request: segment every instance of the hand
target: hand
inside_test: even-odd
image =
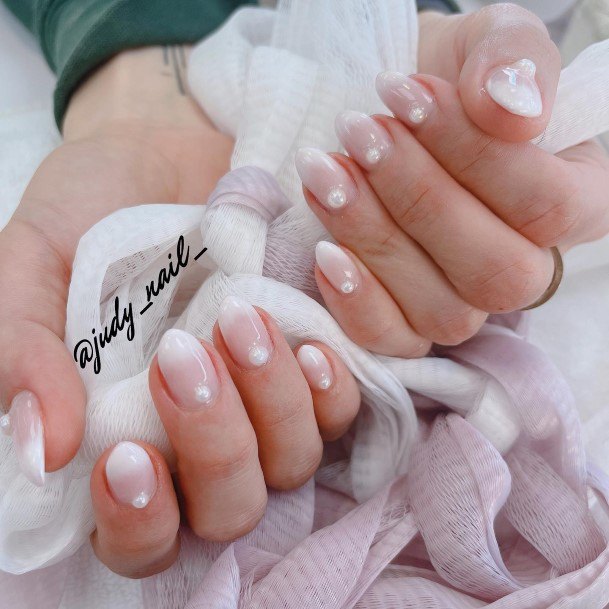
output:
[[[6,410],[12,402],[10,416],[17,453],[24,472],[34,483],[42,483],[45,471],[55,471],[70,461],[82,441],[86,395],[71,354],[63,344],[67,295],[73,257],[80,237],[92,225],[118,208],[150,202],[202,203],[228,168],[233,143],[215,130],[191,99],[181,94],[175,82],[163,74],[163,53],[161,48],[125,52],[114,59],[96,73],[75,94],[65,120],[65,142],[42,163],[33,177],[13,218],[0,235],[0,353],[0,399]]]
[[[231,296],[224,303],[213,333],[213,346],[177,329],[167,331],[148,375],[151,393],[176,455],[176,466],[184,512],[194,533],[210,541],[232,540],[252,530],[265,511],[267,497],[266,484],[277,489],[298,488],[313,475],[321,459],[322,439],[338,439],[351,424],[359,408],[360,398],[356,381],[334,352],[321,343],[303,345],[292,351],[272,319],[265,312]],[[128,577],[146,577],[167,568],[175,560],[178,549],[179,505],[167,464],[153,446],[124,442],[105,453],[96,464],[90,481],[97,526],[91,542],[98,557],[113,571]]]
[[[574,147],[554,156],[529,143],[507,143],[486,134],[468,118],[456,87],[433,76],[407,77],[393,73],[380,76],[376,87],[396,118],[348,112],[337,117],[337,132],[350,157],[307,149],[298,152],[297,165],[309,205],[341,247],[321,243],[317,249],[316,281],[330,311],[353,340],[378,353],[408,357],[423,356],[433,342],[445,345],[458,344],[475,334],[489,313],[501,313],[520,309],[537,300],[550,284],[554,268],[549,246],[564,250],[578,243],[597,239],[609,232],[609,157],[591,141]]]
[[[517,5],[504,3],[490,5],[476,12],[463,15],[444,15],[433,12],[422,12],[419,16],[419,73],[435,75],[455,85],[468,118],[485,133],[506,141],[527,141],[541,134],[548,123],[552,110],[561,67],[560,53],[552,41],[544,24],[536,15]],[[519,91],[505,87],[510,66],[521,75],[517,78],[521,84]],[[535,76],[528,75],[526,70],[534,65]],[[516,66],[514,64],[524,59],[528,62]]]

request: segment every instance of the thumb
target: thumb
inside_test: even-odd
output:
[[[543,22],[531,12],[512,4],[501,4],[490,6],[469,16],[464,22],[458,42],[463,60],[458,86],[464,108],[470,119],[488,134],[506,141],[527,141],[541,134],[550,119],[560,73],[561,63],[559,51],[551,40]]]
[[[0,421],[3,431],[11,435],[21,471],[32,483],[44,485],[45,471],[55,471],[68,463],[78,450],[83,437],[86,394],[74,362],[62,339],[64,329],[68,274],[58,255],[43,237],[27,225],[12,220],[0,236],[0,316],[0,400],[8,412]]]

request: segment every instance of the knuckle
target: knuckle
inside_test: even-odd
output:
[[[294,393],[299,394],[285,400],[282,404],[269,409],[265,414],[264,420],[259,422],[258,431],[266,434],[271,433],[278,433],[298,427],[305,418],[306,412],[312,409],[312,399],[308,387],[302,392],[295,389]]]
[[[361,253],[360,259],[367,260],[376,260],[389,258],[398,256],[401,248],[401,233],[398,227],[392,223],[387,227],[375,227],[375,230],[368,234],[375,234],[373,239],[367,237],[362,239],[360,247]]]
[[[241,438],[235,437],[227,447],[225,451],[214,451],[214,454],[208,454],[201,450],[197,451],[195,457],[183,458],[178,462],[178,467],[187,479],[191,471],[199,476],[203,476],[208,482],[222,480],[229,480],[240,476],[244,470],[249,469],[250,464],[257,459],[258,449],[256,438],[253,432],[245,435]]]
[[[432,321],[429,326],[423,329],[424,335],[434,342],[441,345],[456,345],[461,343],[475,335],[486,320],[487,314],[484,312],[471,306],[465,306],[462,311],[453,312],[444,318]]]
[[[506,148],[495,139],[483,133],[475,137],[467,156],[464,160],[464,164],[456,169],[454,175],[455,179],[460,182],[474,178],[481,174],[487,175],[489,166],[493,166],[504,159]]]
[[[200,510],[193,510],[188,515],[188,522],[190,527],[196,536],[211,542],[228,542],[233,541],[252,531],[264,515],[266,507],[266,495],[264,493],[263,500],[258,500],[250,506],[236,513],[232,511],[226,513],[226,517],[220,520],[212,520],[203,516]]]
[[[323,445],[320,437],[318,435],[318,441],[299,448],[296,454],[292,455],[290,459],[275,459],[264,469],[265,477],[267,484],[274,489],[283,491],[288,490],[292,490],[300,487],[313,477],[321,461],[323,449]]]
[[[526,206],[525,213],[530,216],[524,221],[520,223],[515,229],[540,247],[549,247],[554,246],[567,239],[575,231],[582,222],[585,209],[579,195],[580,185],[570,178],[562,178],[556,188],[551,189],[558,194],[556,200],[550,201],[548,195],[537,197]]]
[[[442,201],[433,185],[433,180],[428,176],[421,176],[410,183],[405,190],[404,196],[400,197],[401,204],[397,206],[395,214],[397,222],[401,226],[406,228],[415,226],[420,229],[424,230],[430,226],[441,213],[443,205]]]
[[[519,309],[533,302],[544,291],[546,281],[550,281],[545,277],[545,270],[533,256],[526,255],[512,260],[494,269],[489,273],[478,276],[473,279],[471,287],[472,294],[480,307],[491,313],[503,313]]]

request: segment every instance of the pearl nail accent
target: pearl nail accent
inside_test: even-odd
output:
[[[235,296],[228,296],[222,303],[218,320],[220,330],[232,357],[239,366],[248,369],[253,369],[261,367],[269,361],[273,348],[271,339],[264,323],[254,307],[246,301]]]
[[[435,100],[429,91],[420,83],[414,79],[397,72],[383,72],[377,76],[376,83],[377,92],[382,100],[397,118],[413,126],[419,125],[427,120],[435,105]]]
[[[158,351],[158,361],[160,370],[177,405],[185,409],[196,410],[211,404],[218,393],[220,388],[218,378],[212,361],[207,351],[195,337],[181,329],[170,329],[162,337]]]
[[[318,200],[323,206],[330,210],[340,210],[357,197],[357,188],[354,181],[345,169],[340,164],[327,154],[314,148],[301,148],[297,153],[295,159],[296,168],[304,185]]]
[[[542,114],[543,108],[540,90],[535,79],[536,69],[535,63],[529,59],[522,59],[512,64],[496,68],[490,73],[485,83],[485,89],[495,102],[513,114],[525,117],[537,117]]]
[[[326,391],[333,385],[334,379],[334,375],[329,362],[324,353],[318,348],[312,345],[304,344],[297,350],[296,358],[311,389],[316,390]]]
[[[318,266],[321,271],[335,289],[343,294],[348,295],[352,294],[357,288],[361,280],[359,272],[347,254],[339,247],[329,242],[322,241],[317,244],[315,252]]]
[[[106,478],[112,494],[118,502],[140,509],[146,508],[155,493],[157,488],[157,480],[154,466],[146,450],[137,444],[130,442],[121,442],[115,446],[108,458],[105,468]]]
[[[24,390],[17,394],[12,401],[10,409],[10,427],[17,458],[21,471],[28,480],[38,486],[43,486],[45,481],[45,452],[44,431],[42,419],[42,413],[39,401],[35,394],[28,390]]]
[[[338,115],[335,122],[336,133],[349,155],[365,168],[370,170],[389,155],[393,144],[392,139],[384,127],[368,115],[353,111],[345,111]]]
[[[338,187],[331,189],[328,195],[326,201],[329,206],[336,209],[343,207],[347,202],[347,197],[345,192],[343,188]]]

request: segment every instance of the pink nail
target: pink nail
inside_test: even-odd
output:
[[[345,111],[338,115],[335,122],[335,128],[339,139],[351,157],[366,169],[371,169],[389,155],[392,147],[392,140],[387,130],[371,117],[363,113],[352,111]]]
[[[344,294],[351,294],[356,290],[361,281],[361,277],[359,272],[347,254],[339,247],[329,242],[323,241],[317,243],[315,252],[317,264],[324,275],[335,289]]]
[[[177,405],[190,410],[196,410],[208,405],[213,401],[219,391],[219,381],[213,364],[207,351],[195,337],[185,331],[177,329],[170,329],[164,335],[160,343],[158,353],[158,363],[162,374]]]
[[[37,486],[43,486],[45,479],[45,453],[44,432],[40,404],[38,399],[32,391],[24,390],[17,394],[12,401],[9,414],[9,421],[16,454],[21,471],[27,479]]]
[[[244,300],[234,296],[228,296],[222,303],[218,320],[220,331],[233,358],[238,365],[247,369],[255,369],[261,367],[269,361],[273,348],[272,342],[264,323],[253,306]]]
[[[311,345],[302,345],[297,352],[297,360],[310,387],[315,390],[327,390],[333,385],[334,376],[329,361],[321,350]]]
[[[393,113],[400,119],[412,125],[422,124],[429,116],[434,106],[434,98],[425,87],[414,79],[397,72],[383,72],[378,75],[376,81],[377,92],[382,100]]]
[[[147,451],[137,444],[130,442],[121,442],[115,446],[108,458],[105,469],[107,481],[113,495],[118,502],[141,509],[146,507],[156,492],[157,484],[156,472]]]
[[[345,169],[329,155],[313,148],[300,148],[297,153],[295,159],[296,168],[305,187],[309,189],[322,205],[331,210],[342,208],[357,197],[357,188],[354,181]]]

